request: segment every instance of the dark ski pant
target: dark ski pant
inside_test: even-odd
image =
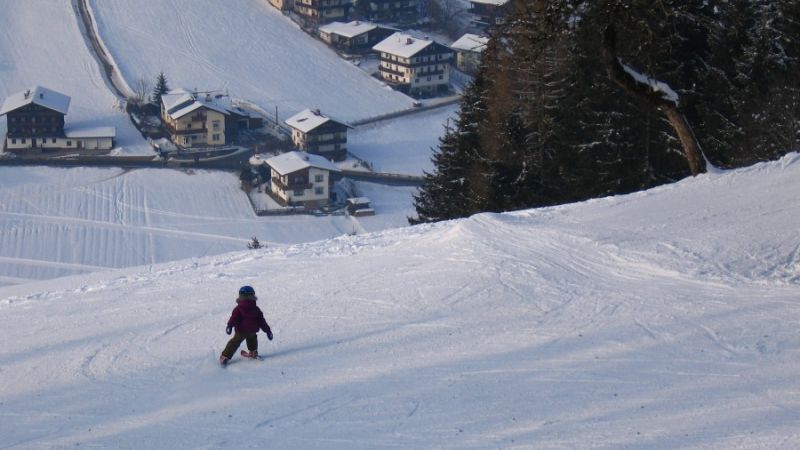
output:
[[[257,333],[243,333],[235,332],[232,338],[228,342],[221,355],[231,360],[232,357],[243,341],[246,341],[247,349],[252,352],[258,349]]]

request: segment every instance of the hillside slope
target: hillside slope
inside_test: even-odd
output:
[[[66,119],[67,127],[81,127],[116,126],[118,153],[152,154],[152,150],[133,125],[127,115],[119,109],[118,100],[105,83],[97,61],[89,51],[76,16],[70,1],[33,0],[0,0],[0,34],[0,104],[9,95],[39,85],[58,91],[71,97],[71,104]],[[5,136],[7,129],[6,120],[0,117],[0,136]]]
[[[468,219],[298,245],[0,288],[0,400],[0,448],[39,448],[86,446],[125,448],[401,448],[790,449],[800,440],[800,333],[800,230],[796,227],[800,211],[800,155],[791,154],[780,161],[726,173],[709,174],[645,192],[572,205],[506,214],[481,214]],[[265,362],[236,361],[227,369],[218,368],[216,358],[227,340],[224,329],[237,287],[253,284],[276,336],[272,343],[260,336]]]
[[[307,108],[318,108],[335,119],[348,122],[411,108],[412,99],[387,87],[363,71],[342,59],[322,43],[306,34],[265,0],[170,0],[155,4],[148,0],[91,0],[101,37],[111,52],[129,86],[141,79],[154,81],[159,72],[165,72],[171,87],[205,90],[227,90],[232,96],[253,101],[272,114],[277,105],[281,121]]]

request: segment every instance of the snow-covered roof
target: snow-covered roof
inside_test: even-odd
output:
[[[167,112],[172,119],[178,119],[203,107],[214,110],[223,114],[229,114],[229,108],[230,100],[227,101],[228,105],[226,106],[224,101],[227,97],[222,95],[200,94],[194,93],[182,88],[178,88],[170,91],[166,94],[162,94],[162,101]]]
[[[482,52],[485,48],[490,38],[468,33],[467,33],[453,43],[450,47],[456,50],[476,52]]]
[[[300,131],[306,133],[324,124],[331,120],[329,117],[325,116],[317,109],[306,109],[284,121],[287,125]]]
[[[1,116],[32,103],[58,112],[63,114],[67,114],[71,99],[70,97],[55,91],[39,86],[35,86],[27,90],[15,93],[6,98],[0,110],[0,116]]]
[[[405,33],[400,32],[396,32],[379,43],[374,46],[373,50],[387,53],[399,56],[405,58],[409,58],[418,53],[433,43],[431,40],[417,38]]]
[[[347,198],[346,201],[347,202],[353,205],[362,205],[369,204],[371,200],[367,197],[353,197],[351,198]]]
[[[469,0],[470,3],[474,3],[481,4],[497,6],[502,6],[508,3],[511,0]]]
[[[64,130],[66,138],[112,138],[116,137],[116,128],[112,126],[106,126],[102,127],[91,127],[69,128]]]
[[[319,27],[319,32],[329,34],[336,34],[348,38],[352,38],[377,28],[377,25],[368,22],[352,21],[348,23],[340,22],[332,22],[326,25]]]
[[[334,172],[340,171],[332,162],[322,156],[298,151],[292,151],[267,159],[264,163],[282,175],[290,174],[309,167],[313,167]]]

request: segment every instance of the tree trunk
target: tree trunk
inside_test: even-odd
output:
[[[617,55],[616,40],[616,32],[613,24],[609,24],[604,32],[603,43],[603,55],[610,79],[632,95],[643,100],[664,112],[669,122],[675,131],[681,143],[691,172],[693,177],[706,171],[706,164],[699,144],[690,125],[683,114],[679,110],[677,100],[667,98],[663,91],[657,90],[635,78],[632,74],[625,70]]]

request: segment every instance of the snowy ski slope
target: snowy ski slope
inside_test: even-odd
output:
[[[310,449],[438,448],[613,449],[795,449],[800,441],[800,234],[800,154],[791,154],[781,160],[731,172],[708,174],[644,192],[571,205],[505,214],[483,214],[467,219],[251,252],[247,251],[0,288],[0,448],[232,448],[255,447]],[[237,360],[226,370],[215,362],[227,338],[223,331],[238,286],[253,284],[276,337],[272,343],[260,336],[263,362]]]
[[[283,120],[307,108],[320,108],[326,115],[347,122],[411,108],[412,99],[389,88],[363,71],[342,59],[321,42],[310,37],[264,0],[170,0],[159,2],[148,0],[90,0],[101,38],[109,49],[129,85],[141,79],[153,80],[163,70],[171,86],[202,90],[227,89],[232,96],[253,101],[271,114],[278,105],[278,115]]]

